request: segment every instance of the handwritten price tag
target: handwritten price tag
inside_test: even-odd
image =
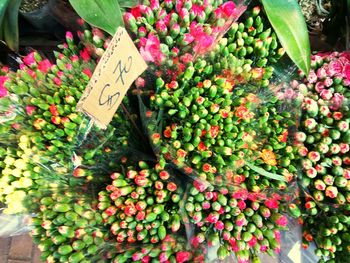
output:
[[[144,72],[147,67],[147,65],[138,51],[133,42],[124,28],[119,27],[112,40],[97,66],[90,81],[85,90],[77,106],[77,109],[84,112],[94,120],[97,124],[103,128],[106,128],[118,108],[130,86],[137,77]]]

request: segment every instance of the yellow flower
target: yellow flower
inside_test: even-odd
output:
[[[20,142],[25,143],[29,142],[29,137],[25,135],[22,135],[20,138]]]
[[[276,157],[272,150],[267,149],[263,149],[261,153],[261,157],[265,163],[272,166],[276,166],[277,164]]]
[[[4,163],[7,165],[12,165],[15,161],[16,160],[12,157],[6,156],[4,160]]]
[[[17,159],[14,163],[14,166],[20,170],[25,170],[27,166],[27,164],[25,160],[21,159]]]
[[[2,176],[7,176],[12,175],[12,169],[8,168],[4,168],[6,169],[2,170]]]
[[[23,177],[19,179],[19,183],[21,188],[27,188],[31,186],[32,184],[32,180],[29,178],[25,178]]]
[[[24,143],[22,142],[18,144],[19,148],[23,150],[29,149],[28,148],[28,147],[27,143]]]
[[[224,89],[230,91],[232,90],[232,85],[229,81],[225,81],[225,84]]]
[[[254,94],[253,93],[249,93],[246,97],[247,101],[257,104],[260,103],[260,99]]]
[[[21,178],[22,173],[23,172],[19,169],[16,168],[12,170],[12,175],[19,178],[20,176]]]

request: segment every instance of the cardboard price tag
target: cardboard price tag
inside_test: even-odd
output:
[[[138,51],[133,42],[124,28],[119,27],[108,47],[97,66],[81,98],[78,103],[77,110],[82,111],[92,118],[92,120],[102,128],[106,128],[123,99],[127,91],[135,79],[147,69],[147,65]]]

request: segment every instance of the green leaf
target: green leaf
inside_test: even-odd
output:
[[[297,0],[261,0],[268,18],[274,29],[280,41],[286,52],[294,63],[306,74],[308,74],[310,67],[310,59],[311,55],[309,38],[306,23]]]
[[[139,1],[137,0],[119,0],[119,4],[121,8],[131,8],[137,5],[138,3],[139,5]]]
[[[85,21],[94,26],[100,28],[105,31],[112,35],[114,35],[118,27],[124,27],[123,19],[118,0],[69,0],[71,4],[75,10]]]
[[[249,168],[261,175],[267,177],[271,179],[287,182],[286,178],[284,176],[269,172],[260,167],[258,167],[250,163],[246,163]]]
[[[10,0],[4,0],[0,1],[0,27],[3,21],[4,16],[7,9],[8,4]]]
[[[18,51],[19,41],[18,17],[18,13],[19,7],[21,3],[21,0],[11,0],[8,5],[5,16],[4,15],[3,27],[4,33],[3,31],[3,36],[6,43],[10,49],[14,51]]]

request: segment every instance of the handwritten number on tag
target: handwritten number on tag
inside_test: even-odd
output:
[[[118,91],[112,94],[110,93],[115,91],[112,90],[114,89],[110,89],[111,85],[110,83],[107,83],[101,91],[99,99],[99,105],[102,106],[107,105],[109,111],[116,104],[120,96],[120,92]],[[122,62],[123,61],[119,60],[113,72],[113,74],[117,74],[117,77],[115,81],[116,85],[120,79],[121,84],[125,86],[124,77],[130,70],[132,66],[132,56],[129,56],[126,63],[122,66]]]
[[[123,68],[122,69],[121,61],[119,60],[116,67],[113,72],[113,74],[118,73],[118,76],[116,80],[116,82],[117,84],[120,79],[122,83],[124,86],[124,73],[126,74],[130,71],[132,64],[132,58],[130,55],[128,58],[128,61],[125,63]]]
[[[110,94],[110,90],[107,89],[110,88],[110,84],[109,83],[105,85],[101,92],[99,99],[99,105],[102,106],[106,105],[107,104],[109,110],[113,107],[118,100],[120,96],[120,92],[117,92],[113,94]],[[104,99],[104,100],[102,99],[103,97]]]

